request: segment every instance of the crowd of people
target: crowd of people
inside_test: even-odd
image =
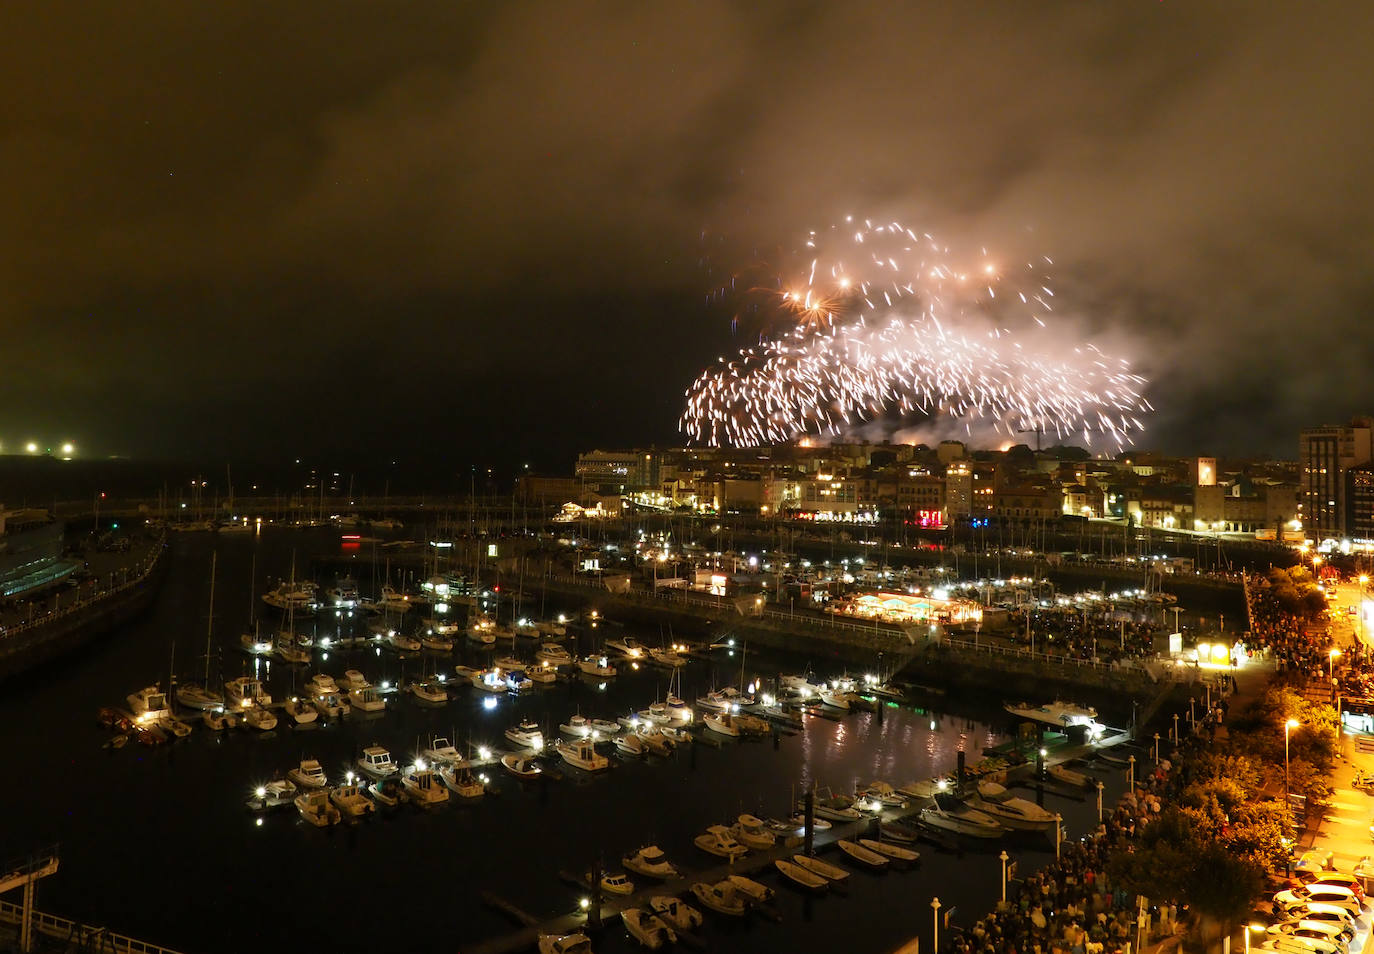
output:
[[[1101,610],[1067,608],[1040,608],[1030,611],[1029,628],[1025,610],[1010,615],[1010,637],[1019,647],[1030,648],[1032,642],[1036,651],[1065,654],[1077,659],[1096,659],[1107,662],[1128,658],[1147,658],[1156,654],[1155,639],[1161,628],[1141,618],[1141,614],[1109,609]]]
[[[1180,921],[1187,916],[1171,904],[1140,910],[1137,897],[1113,882],[1106,869],[1109,853],[1132,842],[1161,810],[1169,779],[1170,762],[1163,760],[1151,774],[1137,782],[1135,794],[1127,793],[1095,833],[1079,841],[1062,843],[1058,861],[1020,882],[1009,901],[967,929],[952,929],[950,939],[941,946],[958,954],[1122,954],[1181,931]]]

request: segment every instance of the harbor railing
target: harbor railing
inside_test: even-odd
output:
[[[53,938],[79,944],[81,949],[91,948],[112,951],[116,954],[181,954],[175,950],[109,931],[105,928],[92,926],[33,909],[30,914],[30,924],[33,929]],[[0,901],[0,921],[15,925],[23,925],[23,909],[21,905],[9,902]]]
[[[80,589],[76,598],[67,604],[62,603],[60,590],[55,597],[56,606],[44,613],[8,626],[0,624],[0,638],[10,637],[84,611],[93,606],[111,599],[143,584],[156,568],[164,553],[167,532],[163,530],[142,560],[118,573],[111,573],[106,586],[85,597],[80,596]],[[117,574],[120,582],[114,582]]]

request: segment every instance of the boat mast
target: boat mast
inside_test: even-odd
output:
[[[217,551],[212,551],[212,558],[209,605],[209,615],[207,619],[207,640],[205,658],[205,667],[204,686],[208,693],[210,683],[210,656],[212,640],[215,580],[216,572]]]

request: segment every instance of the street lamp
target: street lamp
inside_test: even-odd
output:
[[[1062,814],[1055,813],[1055,856],[1057,861],[1060,857],[1060,846],[1062,838]]]
[[[1190,697],[1189,702],[1190,706],[1189,721],[1190,726],[1195,726],[1195,705],[1196,701],[1195,697]]]
[[[1285,800],[1284,799],[1286,812],[1289,801],[1289,742],[1291,730],[1295,728],[1299,727],[1300,723],[1295,719],[1290,718],[1285,723],[1285,784],[1284,788]]]
[[[938,897],[934,897],[931,904],[933,910],[934,936],[934,940],[933,951],[937,954],[939,949],[939,911],[941,904]]]
[[[1178,728],[1179,714],[1175,713],[1173,716],[1173,731],[1172,740],[1176,746],[1179,741]]]
[[[1154,742],[1154,760],[1157,765],[1159,762],[1159,747],[1160,735],[1157,731],[1153,736]]]
[[[999,859],[1001,862],[1001,874],[1002,878],[1001,885],[1001,896],[1002,904],[1006,905],[1007,869],[1007,864],[1010,859],[1005,849],[1000,852]]]
[[[1334,659],[1341,655],[1341,651],[1337,648],[1333,648],[1329,651],[1328,658],[1328,676],[1329,680],[1334,680],[1333,668],[1334,666]]]
[[[1264,925],[1253,923],[1246,925],[1245,932],[1245,950],[1246,954],[1250,954],[1250,932],[1263,933],[1266,929]]]
[[[1100,780],[1096,781],[1097,799],[1097,810],[1099,825],[1103,820],[1103,805],[1102,798],[1104,783]]]
[[[1135,756],[1133,755],[1128,757],[1128,769],[1129,791],[1134,795],[1134,786],[1135,778],[1134,774]]]

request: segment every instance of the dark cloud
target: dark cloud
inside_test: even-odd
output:
[[[850,213],[915,222],[955,244],[1053,256],[1065,331],[1134,357],[1151,378],[1156,415],[1147,444],[1291,454],[1296,428],[1374,407],[1368,315],[1374,208],[1366,185],[1374,92],[1366,50],[1374,9],[1362,4],[1006,3],[153,4],[109,10],[61,3],[0,12],[10,54],[0,66],[0,314],[10,355],[0,439],[41,428],[101,436],[111,450],[168,452],[198,442],[227,449],[308,443],[286,422],[330,418],[286,402],[345,409],[363,429],[420,444],[433,434],[432,409],[457,405],[451,440],[470,426],[487,441],[564,447],[671,438],[684,384],[730,340],[727,313],[703,304],[712,284],[702,259],[728,271]]]

